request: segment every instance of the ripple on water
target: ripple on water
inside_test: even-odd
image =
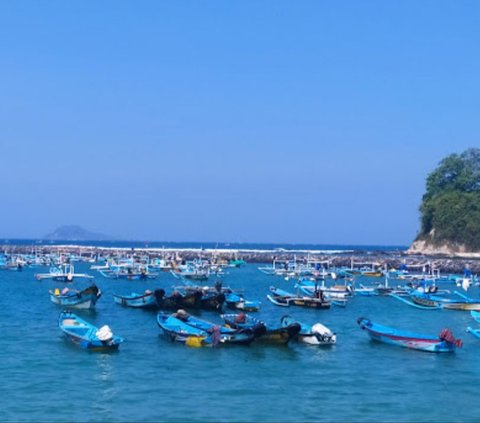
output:
[[[337,333],[338,344],[330,348],[319,348],[296,344],[284,347],[253,346],[233,348],[190,348],[172,343],[161,336],[153,313],[122,308],[112,302],[112,294],[162,287],[167,289],[176,282],[166,273],[157,281],[135,282],[96,279],[103,293],[96,312],[84,314],[84,318],[98,325],[108,324],[114,332],[127,340],[116,354],[88,353],[62,338],[57,322],[61,310],[50,303],[47,290],[59,285],[48,281],[37,282],[33,277],[33,271],[0,273],[0,284],[5,300],[0,309],[0,320],[3,328],[0,366],[4,396],[0,396],[0,421],[144,422],[265,421],[383,422],[480,421],[480,408],[477,404],[477,384],[480,379],[480,364],[477,359],[480,342],[462,332],[472,321],[467,313],[431,312],[414,309],[390,298],[356,297],[347,307],[321,311],[277,308],[264,299],[269,286],[275,283],[288,287],[291,282],[273,279],[258,272],[255,266],[232,270],[225,280],[225,284],[245,288],[246,297],[263,301],[260,318],[276,324],[285,312],[308,323],[322,322]],[[402,349],[373,342],[357,327],[356,318],[366,316],[385,324],[434,333],[447,326],[464,339],[466,347],[455,354],[431,354]],[[202,313],[203,318],[220,321],[215,313]],[[86,265],[78,264],[78,271],[89,271]],[[470,295],[479,297],[477,287]]]

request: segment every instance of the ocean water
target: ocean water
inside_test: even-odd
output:
[[[191,348],[171,342],[161,336],[154,312],[123,308],[113,302],[112,293],[124,294],[162,287],[169,291],[176,281],[169,273],[162,273],[157,280],[143,281],[107,280],[91,271],[103,293],[94,312],[77,313],[98,326],[108,324],[115,334],[125,337],[126,341],[117,353],[91,353],[70,344],[63,338],[57,322],[61,309],[50,302],[47,290],[65,285],[58,282],[34,280],[34,269],[0,272],[1,299],[0,320],[3,329],[0,344],[0,368],[2,391],[0,398],[0,421],[73,422],[195,422],[218,421],[256,422],[479,422],[480,418],[478,391],[480,376],[480,341],[464,332],[466,327],[475,323],[468,312],[417,310],[389,297],[356,297],[344,308],[333,307],[329,310],[275,307],[265,298],[270,285],[291,289],[294,282],[262,274],[254,264],[239,269],[230,269],[223,285],[244,289],[246,298],[262,300],[262,309],[257,315],[267,322],[276,323],[287,313],[309,323],[321,322],[337,333],[337,345],[327,348],[292,343],[287,346],[262,346],[253,344],[249,347]],[[453,354],[435,354],[403,349],[374,342],[357,326],[356,321],[362,315],[384,324],[436,334],[444,327],[450,327],[456,336],[464,339],[464,348]],[[203,311],[202,318],[219,321],[218,314]],[[89,271],[87,264],[76,264],[77,272]],[[84,288],[89,282],[78,280],[72,286]],[[470,295],[478,298],[478,289],[474,288]]]
[[[300,251],[310,250],[311,251],[324,251],[339,252],[366,251],[370,252],[381,251],[403,251],[409,248],[405,246],[360,245],[309,244],[268,243],[246,243],[204,242],[180,242],[158,241],[69,241],[56,240],[54,241],[35,239],[4,239],[0,244],[5,245],[23,245],[32,246],[69,245],[92,246],[115,248],[167,248],[190,249],[223,249],[246,250],[271,250]]]

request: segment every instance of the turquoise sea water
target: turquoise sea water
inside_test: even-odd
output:
[[[153,312],[123,308],[113,303],[112,294],[164,287],[169,293],[176,280],[167,273],[149,282],[108,280],[91,271],[103,293],[94,312],[79,312],[83,318],[100,326],[107,323],[116,334],[127,338],[118,353],[104,354],[87,352],[70,344],[62,338],[57,322],[60,309],[49,301],[48,290],[65,284],[49,281],[36,281],[33,276],[37,270],[27,269],[22,272],[5,271],[0,273],[1,298],[0,321],[3,329],[0,344],[0,373],[2,377],[2,394],[0,398],[0,421],[100,422],[213,421],[269,422],[297,421],[356,422],[398,421],[431,422],[461,421],[480,422],[480,405],[478,399],[480,376],[480,341],[463,331],[475,323],[468,312],[417,310],[388,297],[356,297],[344,308],[317,310],[275,307],[265,297],[271,284],[291,289],[293,282],[259,273],[255,264],[239,269],[230,269],[223,285],[245,289],[246,298],[262,300],[262,311],[256,315],[269,322],[279,322],[282,315],[288,313],[308,323],[321,322],[337,333],[338,345],[328,348],[293,344],[282,347],[263,346],[211,348],[191,348],[172,343],[162,337]],[[365,316],[384,324],[435,334],[446,326],[464,340],[464,348],[451,355],[424,353],[372,342],[357,326],[356,318]],[[202,317],[219,322],[216,313],[202,312]],[[76,264],[77,272],[89,271],[87,264]],[[84,287],[88,283],[80,280],[73,283],[74,287]],[[478,287],[468,294],[478,298]]]

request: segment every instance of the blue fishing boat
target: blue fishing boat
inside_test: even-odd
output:
[[[174,315],[175,318],[192,327],[203,331],[209,334],[213,334],[215,330],[219,330],[220,337],[219,342],[224,343],[238,344],[249,345],[254,339],[254,332],[249,328],[233,328],[213,323],[188,314],[185,310],[178,310]]]
[[[174,342],[179,342],[184,343],[190,346],[212,346],[214,342],[212,335],[203,330],[188,325],[174,314],[168,314],[160,311],[157,315],[157,323],[161,329],[164,335]]]
[[[113,335],[110,328],[106,325],[99,329],[91,324],[80,318],[76,315],[67,311],[65,311],[60,314],[59,321],[59,327],[67,338],[77,345],[91,351],[106,351],[117,350],[119,345],[125,340],[121,337]]]
[[[228,266],[230,267],[239,268],[243,266],[245,266],[246,262],[244,260],[240,259],[236,258],[238,259],[234,259],[230,260]]]
[[[67,308],[84,309],[93,309],[101,295],[101,290],[94,284],[81,291],[64,288],[61,292],[59,288],[53,290],[49,290],[50,298],[53,303]]]
[[[316,323],[312,325],[308,325],[299,321],[288,315],[286,315],[281,318],[281,323],[282,327],[288,327],[295,323],[297,323],[302,327],[296,338],[299,342],[305,343],[311,345],[332,345],[336,343],[336,334],[334,333],[328,328],[320,323]]]
[[[356,321],[361,329],[367,331],[371,339],[377,341],[389,344],[423,351],[440,353],[441,352],[452,352],[461,347],[463,342],[459,339],[455,339],[449,329],[443,329],[437,337],[398,329],[378,324],[373,322],[369,319],[361,317]]]
[[[113,294],[114,302],[125,307],[139,308],[146,309],[157,309],[158,305],[155,293],[155,291],[146,290],[143,294],[136,293],[132,293],[128,295],[123,295]]]
[[[286,344],[296,337],[302,328],[298,322],[294,322],[286,326],[278,326],[274,327],[246,313],[240,313],[238,314],[226,314],[221,316],[225,323],[225,325],[235,329],[251,329],[255,336],[255,343],[274,344]]]

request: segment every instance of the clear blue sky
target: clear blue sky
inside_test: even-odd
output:
[[[480,102],[479,1],[222,1],[0,1],[0,174],[2,198],[0,210],[0,237],[40,237],[60,225],[74,223],[93,231],[139,240],[380,244],[408,245],[419,229],[418,209],[427,176],[445,155],[479,145]]]

